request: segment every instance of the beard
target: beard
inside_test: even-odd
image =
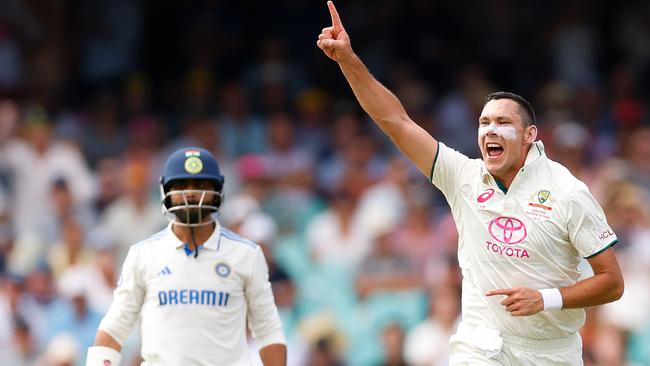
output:
[[[211,219],[211,214],[215,211],[207,208],[187,208],[185,209],[181,209],[174,211],[174,214],[177,218],[179,222],[187,224],[197,224]]]

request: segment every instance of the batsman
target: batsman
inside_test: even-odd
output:
[[[139,320],[141,324],[141,355],[145,365],[250,365],[252,361],[247,342],[246,327],[249,327],[259,349],[259,355],[265,366],[286,366],[286,342],[269,282],[268,267],[261,248],[255,243],[232,232],[220,224],[216,216],[223,199],[224,178],[213,155],[203,148],[189,147],[175,151],[167,160],[160,181],[162,209],[171,221],[167,228],[130,248],[109,310],[99,325],[94,346],[89,348],[86,366],[117,366],[121,362],[121,346]]]

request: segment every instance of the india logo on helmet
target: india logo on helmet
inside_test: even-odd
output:
[[[191,174],[197,174],[201,172],[203,168],[203,164],[199,157],[193,156],[192,156],[188,158],[185,161],[184,167],[187,172]]]

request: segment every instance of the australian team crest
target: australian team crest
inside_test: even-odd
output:
[[[537,197],[540,204],[544,204],[548,199],[550,196],[550,191],[546,190],[541,190],[539,191],[538,192]]]
[[[216,273],[221,277],[225,278],[229,276],[231,272],[231,270],[229,266],[225,263],[221,262],[216,265],[215,268]]]
[[[550,214],[553,209],[555,205],[556,199],[554,198],[549,190],[540,190],[535,192],[534,192],[529,196],[528,201],[526,213],[529,217],[536,221],[547,220],[551,218]]]

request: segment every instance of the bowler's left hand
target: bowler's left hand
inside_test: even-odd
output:
[[[486,292],[486,296],[503,295],[507,296],[500,303],[505,306],[505,310],[511,313],[512,316],[528,316],[536,314],[544,309],[544,302],[541,294],[539,291],[521,287],[515,288],[495,289]]]

